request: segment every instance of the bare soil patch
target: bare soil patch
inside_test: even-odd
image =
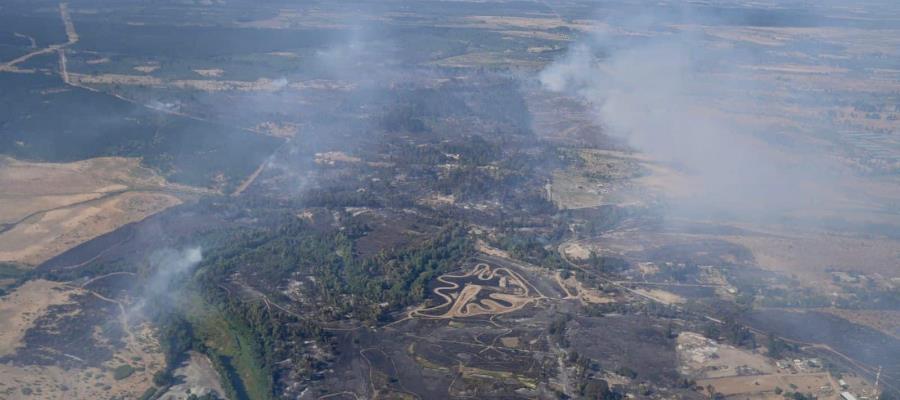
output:
[[[215,69],[194,69],[193,71],[198,74],[204,77],[220,77],[224,74],[224,70],[217,68],[213,68]]]
[[[682,304],[686,302],[686,299],[676,294],[667,291],[656,289],[633,289],[633,291],[648,297],[654,298],[660,302],[666,304]]]
[[[134,70],[147,74],[151,73],[159,69],[161,67],[158,65],[140,65],[142,66],[137,66],[133,68]]]
[[[900,260],[900,241],[876,238],[859,238],[830,234],[812,234],[810,235],[777,235],[731,236],[722,238],[749,248],[760,266],[767,269],[788,274],[792,274],[818,282],[829,282],[831,277],[827,269],[834,269],[871,274],[877,272],[890,279],[900,277],[900,269],[896,268]]]
[[[205,355],[193,351],[189,353],[189,358],[185,363],[175,370],[173,374],[179,383],[173,386],[164,394],[160,398],[176,400],[186,400],[191,394],[202,396],[212,392],[217,394],[220,398],[224,398],[225,392],[221,385],[218,374],[210,361]]]

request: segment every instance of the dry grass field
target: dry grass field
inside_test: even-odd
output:
[[[752,251],[759,266],[770,270],[800,277],[812,282],[825,283],[830,282],[831,276],[827,269],[836,269],[870,274],[878,273],[890,279],[900,277],[900,271],[896,267],[900,261],[900,242],[890,239],[854,237],[825,233],[791,234],[782,233],[777,235],[752,236],[748,235],[720,237],[726,240],[745,246]]]
[[[6,158],[0,160],[0,187],[5,188],[0,195],[0,223],[4,224],[0,230],[0,261],[13,262],[28,265],[36,265],[77,245],[131,222],[138,221],[183,201],[181,197],[199,193],[203,190],[170,183],[153,171],[140,166],[138,159],[107,157],[68,163],[45,163],[27,162]]]

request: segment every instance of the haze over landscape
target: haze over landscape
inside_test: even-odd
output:
[[[210,0],[4,0],[0,2],[0,399],[579,399],[888,400],[900,398],[900,48],[900,4],[892,0],[765,1],[413,0],[286,1]]]

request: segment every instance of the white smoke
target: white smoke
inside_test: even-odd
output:
[[[625,46],[613,39],[598,35],[572,47],[566,55],[543,70],[538,77],[547,90],[573,94],[590,104],[599,123],[609,135],[625,139],[633,147],[657,160],[674,166],[689,177],[688,198],[671,199],[673,207],[686,211],[703,210],[747,217],[773,216],[773,212],[787,212],[828,202],[831,194],[820,189],[832,178],[823,170],[811,167],[807,162],[823,163],[825,158],[810,149],[777,148],[761,140],[757,128],[739,124],[720,113],[718,102],[734,100],[735,93],[742,94],[752,101],[751,94],[765,88],[755,86],[752,79],[725,79],[734,76],[747,56],[732,49],[710,48],[710,43],[693,34],[670,31],[648,36],[640,41],[629,40]],[[800,154],[811,156],[802,160]]]
[[[159,311],[157,310],[144,310],[150,304],[161,304],[160,301],[165,302],[172,301],[177,288],[186,280],[188,276],[203,259],[201,247],[190,247],[178,250],[167,248],[154,253],[150,256],[148,275],[141,297],[135,301],[128,313],[132,315],[147,315],[146,311]]]

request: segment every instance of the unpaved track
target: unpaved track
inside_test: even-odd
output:
[[[415,309],[409,313],[408,318],[418,317],[432,319],[442,319],[474,316],[479,315],[494,315],[507,313],[518,310],[539,298],[532,295],[528,282],[514,271],[504,267],[492,268],[488,263],[479,263],[470,271],[460,275],[446,274],[439,276],[436,280],[447,285],[436,288],[432,291],[444,300],[442,304],[432,307]],[[448,292],[459,290],[459,285],[447,278],[468,278],[475,277],[480,280],[487,281],[498,278],[507,280],[506,285],[519,288],[524,292],[520,294],[500,293],[490,293],[487,298],[477,303],[471,303],[484,287],[476,284],[467,284],[458,293],[455,299]],[[449,306],[449,310],[445,313],[440,315],[428,314],[424,312],[440,309]],[[491,299],[504,301],[512,304],[511,308]]]
[[[79,38],[76,31],[69,12],[67,3],[59,3],[59,12],[66,31],[67,38],[67,42],[60,44],[54,44],[49,46],[29,53],[19,57],[1,65],[0,66],[0,71],[13,72],[22,72],[15,66],[36,56],[53,52],[58,51],[62,54],[62,50],[66,47],[70,46],[78,42]]]
[[[123,303],[117,300],[105,296],[95,291],[88,289],[83,286],[75,286],[67,283],[68,288],[84,290],[101,300],[116,304],[120,312],[119,321],[123,330],[126,334],[128,338],[125,345],[132,351],[137,351],[131,346],[137,342],[134,335],[130,328],[130,325],[128,319],[128,313]],[[122,274],[133,274],[125,272],[120,272],[116,273],[111,273],[98,278],[101,279],[111,275]]]

